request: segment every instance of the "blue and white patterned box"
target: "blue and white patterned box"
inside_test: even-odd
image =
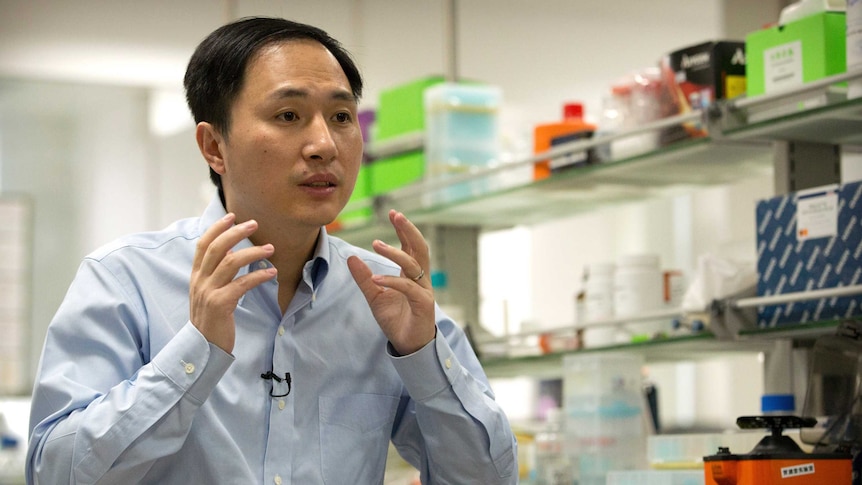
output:
[[[764,296],[862,284],[862,181],[840,185],[835,185],[807,190],[758,202],[756,208],[757,236],[758,296]],[[783,304],[758,307],[758,326],[762,327],[845,318],[862,314],[862,295],[826,298]]]

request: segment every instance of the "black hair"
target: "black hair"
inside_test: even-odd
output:
[[[264,47],[286,41],[308,39],[319,42],[333,55],[346,75],[353,95],[358,101],[362,93],[363,81],[359,70],[348,51],[335,39],[319,28],[281,18],[263,17],[248,17],[227,24],[215,30],[198,45],[189,62],[184,78],[186,99],[195,122],[208,122],[226,137],[230,127],[230,109],[243,86],[246,68],[250,60]],[[220,175],[210,168],[210,178],[216,186],[224,204],[224,197]]]

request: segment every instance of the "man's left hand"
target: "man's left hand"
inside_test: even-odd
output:
[[[376,239],[372,245],[374,251],[398,264],[402,269],[400,276],[374,275],[365,263],[355,256],[350,257],[347,263],[352,276],[363,293],[379,325],[396,351],[401,355],[408,355],[422,348],[436,336],[434,296],[429,274],[430,256],[428,246],[420,231],[401,212],[390,210],[389,218],[401,243],[400,250]]]

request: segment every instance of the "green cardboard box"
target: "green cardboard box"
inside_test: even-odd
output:
[[[749,97],[787,89],[825,77],[846,72],[846,60],[845,56],[846,40],[845,13],[828,11],[808,16],[781,26],[777,26],[752,32],[746,38],[747,76],[747,93]]]
[[[424,130],[425,116],[423,102],[423,95],[426,88],[446,81],[442,76],[429,76],[403,84],[381,91],[376,112],[376,123],[374,137],[374,141],[382,141],[408,133]]]
[[[445,78],[441,76],[428,76],[381,91],[376,112],[376,121],[374,133],[374,141],[383,141],[425,129],[424,91],[429,87],[445,82]],[[369,174],[370,192],[372,196],[386,193],[397,188],[422,180],[425,172],[425,157],[421,150],[372,161],[369,166]]]
[[[360,201],[372,196],[371,190],[370,169],[370,165],[364,164],[359,169],[354,190],[348,202],[348,206],[352,202]],[[373,209],[370,207],[360,208],[352,210],[346,206],[347,210],[342,212],[337,219],[338,222],[343,224],[360,222],[365,221],[373,217]]]
[[[373,195],[385,194],[390,191],[422,180],[425,170],[425,159],[423,150],[418,150],[397,155],[384,159],[375,160],[369,166],[370,187]]]

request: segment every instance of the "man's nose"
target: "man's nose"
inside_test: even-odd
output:
[[[303,149],[305,158],[324,161],[329,161],[333,159],[337,153],[337,148],[332,133],[331,128],[324,116],[316,116],[309,124],[307,135],[307,141]]]

